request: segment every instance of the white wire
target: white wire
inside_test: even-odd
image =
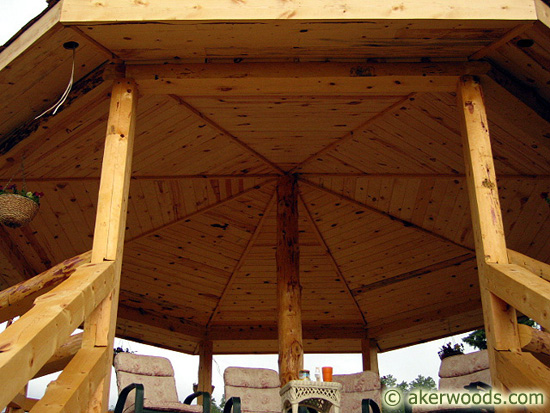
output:
[[[75,49],[73,49],[72,68],[70,80],[68,85],[66,89],[60,99],[51,107],[36,117],[35,116],[35,120],[43,116],[49,112],[53,110],[53,115],[55,115],[58,110],[63,104],[69,95],[70,92],[73,85],[74,78],[75,64]]]

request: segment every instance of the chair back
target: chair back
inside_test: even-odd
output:
[[[232,397],[240,397],[241,401],[241,411],[244,413],[281,413],[281,408],[280,385],[278,373],[274,370],[262,368],[251,368],[229,367],[224,371],[225,395],[225,400],[229,400]]]
[[[163,404],[173,402],[177,403],[178,401],[174,372],[171,362],[166,358],[154,356],[139,355],[122,352],[116,355],[114,359],[114,364],[117,380],[117,384],[119,392],[127,386],[133,383],[139,383],[143,384],[145,391],[144,396],[147,400],[148,404]]]
[[[381,407],[381,387],[379,375],[371,371],[365,371],[361,373],[337,375],[333,375],[333,381],[338,382],[342,384],[341,401],[341,412],[350,413],[361,413],[362,400],[368,398],[372,399]]]

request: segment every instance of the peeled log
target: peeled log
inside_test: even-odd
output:
[[[301,289],[299,277],[299,239],[297,183],[294,177],[286,176],[279,179],[277,187],[277,249],[276,253],[277,275],[279,362],[279,371],[281,386],[285,385],[288,381],[298,379],[299,370],[303,369],[302,321],[301,308]]]

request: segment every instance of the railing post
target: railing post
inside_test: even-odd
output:
[[[102,347],[113,347],[116,324],[120,281],[130,179],[138,92],[135,82],[130,79],[120,79],[115,81],[112,91],[99,193],[91,262],[98,263],[105,261],[115,261],[115,280],[111,294],[102,302],[85,322],[83,341],[83,348]],[[107,411],[112,357],[111,351],[105,366],[105,376],[89,403],[88,412],[103,412]]]
[[[487,117],[479,80],[471,76],[465,76],[460,79],[458,86],[458,104],[460,115],[466,174],[475,242],[485,326],[488,342],[489,357],[493,384],[498,387],[504,388],[497,378],[495,351],[502,350],[520,351],[520,344],[517,326],[516,311],[488,290],[486,280],[487,263],[507,264],[508,260],[494,165],[491,148]]]

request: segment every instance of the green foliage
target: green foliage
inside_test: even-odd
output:
[[[397,379],[392,375],[381,376],[381,383],[383,391],[390,388],[396,388],[400,390],[406,398],[407,393],[422,388],[422,389],[435,390],[436,388],[436,384],[433,378],[420,375],[409,383],[403,381],[397,384]],[[389,407],[383,404],[382,409],[382,413],[405,413],[404,406],[396,407]]]
[[[0,186],[0,195],[5,194],[14,194],[22,196],[30,199],[40,205],[40,199],[44,194],[40,192],[33,192],[29,191],[25,188],[18,190],[16,185],[13,184],[6,187]]]
[[[438,354],[441,360],[442,360],[447,357],[453,356],[455,355],[464,354],[464,348],[462,344],[459,344],[451,345],[451,343],[446,343],[448,344],[443,345],[439,351]]]
[[[222,396],[219,404],[217,404],[216,400],[213,398],[212,397],[211,404],[211,413],[223,413],[223,409],[225,406],[225,397],[223,394]]]

